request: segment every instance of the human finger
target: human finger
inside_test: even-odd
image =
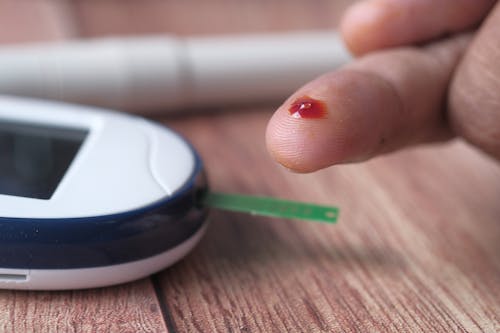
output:
[[[299,172],[311,172],[335,164],[362,160],[412,144],[446,138],[450,135],[447,129],[443,107],[446,101],[448,83],[458,60],[469,40],[469,36],[461,36],[424,48],[405,48],[376,53],[365,57],[339,71],[324,75],[304,86],[291,96],[274,114],[268,125],[266,135],[268,150],[275,159],[289,169]]]
[[[453,128],[456,133],[496,158],[500,160],[500,24],[500,2],[494,9],[482,26],[460,64],[453,79],[450,90],[449,111],[449,117]]]
[[[492,0],[404,0],[368,0],[357,3],[347,10],[342,21],[341,28],[346,43],[353,53],[360,55],[372,51],[384,48],[406,45],[427,41],[452,33],[463,31],[477,25],[487,14],[496,1]]]

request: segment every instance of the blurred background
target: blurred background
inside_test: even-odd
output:
[[[185,1],[163,0],[0,0],[0,43],[22,43],[44,40],[55,40],[115,35],[129,35],[163,33],[174,33],[180,35],[203,35],[237,33],[297,30],[315,30],[335,27],[342,12],[353,1],[345,0],[277,0],[267,1],[257,0],[249,1],[237,0]]]

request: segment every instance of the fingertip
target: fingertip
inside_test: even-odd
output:
[[[295,129],[297,125],[295,120],[286,116],[279,108],[269,122],[266,132],[266,141],[267,149],[273,159],[284,167],[293,172],[302,173],[312,172],[318,170],[309,161],[311,157],[311,152],[307,143],[308,140],[307,135],[303,135],[304,131]]]
[[[354,71],[346,70],[338,72],[327,74],[313,81],[293,95],[275,112],[268,125],[266,133],[266,139],[268,151],[276,161],[292,171],[303,173],[315,171],[336,164],[358,161],[366,159],[373,155],[379,148],[380,140],[384,140],[383,130],[384,122],[376,119],[378,107],[393,110],[395,106],[388,102],[386,87],[375,81],[372,76]],[[306,117],[295,116],[296,102],[310,99],[324,104],[325,112],[323,116],[310,118]]]
[[[496,1],[492,0],[444,0],[440,1],[430,0],[366,0],[355,4],[347,10],[341,22],[340,28],[346,44],[354,54],[361,55],[375,50],[424,42],[453,33],[463,32],[478,24],[488,13]]]
[[[328,149],[328,146],[317,141],[324,141],[325,137],[322,137],[321,130],[314,126],[308,126],[297,129],[297,124],[293,119],[281,120],[276,121],[282,116],[279,110],[269,123],[266,135],[267,149],[274,160],[290,171],[298,173],[310,173],[329,166],[335,164],[335,156],[338,155],[333,149]],[[322,147],[327,149],[319,149],[316,147]],[[325,158],[328,153],[329,157]]]
[[[353,5],[347,10],[342,19],[340,25],[340,30],[347,46],[353,54],[358,55],[364,54],[381,47],[381,42],[378,37],[382,34],[372,33],[380,30],[380,22],[384,22],[386,11],[377,2],[367,1],[363,1]]]
[[[310,142],[318,138],[314,128],[318,126],[313,123],[316,121],[303,122],[301,119],[291,116],[289,109],[296,99],[295,94],[281,106],[277,110],[273,115],[268,124],[266,131],[266,143],[268,151],[275,160],[283,166],[291,171],[301,173],[311,172],[316,170],[314,160],[316,161],[315,150],[310,148],[315,144]],[[313,163],[309,162],[312,158]]]
[[[325,133],[325,127],[321,124],[324,120],[307,120],[291,116],[288,110],[290,104],[287,102],[275,112],[268,125],[266,133],[266,138],[267,148],[272,157],[283,166],[293,172],[304,173],[312,172],[325,167],[333,163],[325,163],[325,157],[328,155],[332,159],[336,154],[334,150],[326,141],[331,133]]]
[[[294,94],[276,111],[268,125],[266,136],[268,150],[277,161],[289,169],[298,172],[310,172],[336,164],[362,161],[403,147],[420,143],[447,139],[449,135],[443,108],[446,100],[449,80],[465,44],[467,38],[458,37],[447,42],[442,42],[426,48],[405,48],[376,53],[362,58],[339,71],[326,74],[309,83]],[[325,112],[312,112],[315,102],[325,106]],[[295,114],[302,109],[302,114]]]

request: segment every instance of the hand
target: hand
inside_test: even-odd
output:
[[[310,172],[336,164],[363,160],[414,144],[442,140],[458,135],[500,160],[500,5],[492,0],[367,0],[353,6],[345,15],[342,25],[342,32],[347,44],[354,53],[362,57],[338,71],[326,74],[305,85],[290,97],[276,112],[269,123],[266,136],[268,149],[277,161],[294,171]],[[323,119],[309,119],[292,117],[289,111],[291,104],[304,95],[324,102],[328,112]],[[465,33],[482,23],[475,32]]]

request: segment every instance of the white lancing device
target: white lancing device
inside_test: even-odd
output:
[[[180,38],[169,36],[158,36],[127,38],[111,38],[52,43],[0,46],[0,94],[24,96],[80,103],[144,113],[175,111],[211,106],[236,105],[284,99],[296,89],[318,75],[335,69],[350,60],[350,56],[337,33],[333,31],[303,32],[280,34],[224,36],[214,37]]]

